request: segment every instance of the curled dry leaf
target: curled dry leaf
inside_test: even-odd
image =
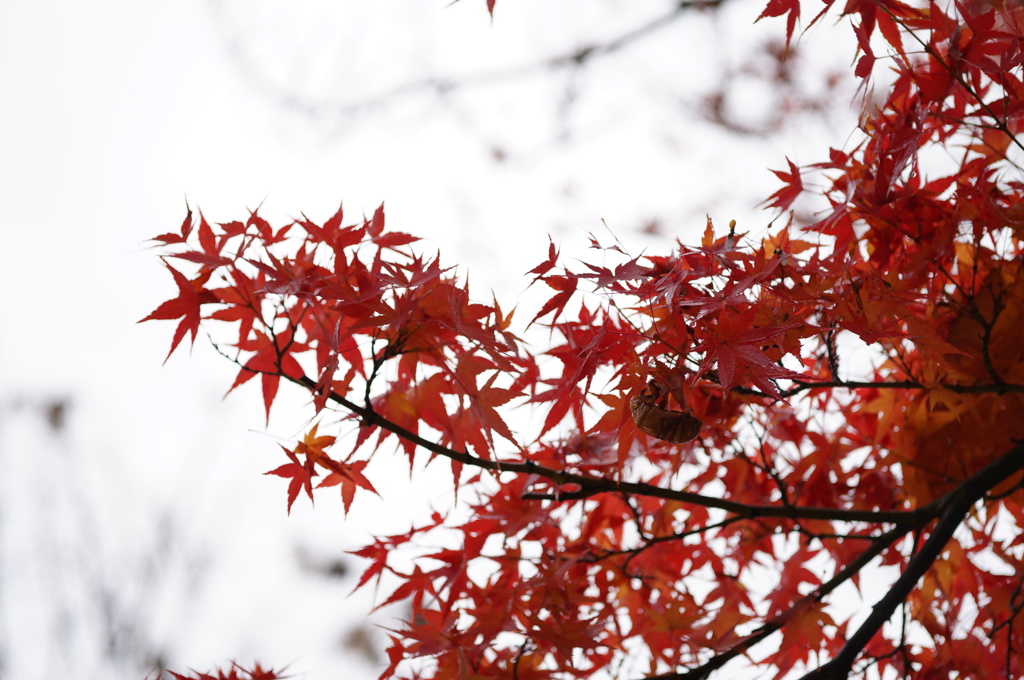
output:
[[[669,409],[664,406],[665,396],[655,387],[650,393],[646,389],[639,395],[632,397],[630,404],[632,416],[638,428],[647,435],[672,443],[684,443],[692,440],[698,436],[704,423],[689,413]]]

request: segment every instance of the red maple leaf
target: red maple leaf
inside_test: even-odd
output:
[[[191,332],[193,345],[197,334],[201,318],[199,305],[218,301],[211,293],[203,287],[210,276],[210,272],[201,273],[194,281],[190,281],[182,274],[165,261],[165,265],[171,273],[179,290],[179,296],[163,303],[147,316],[139,321],[182,319],[175,331],[170,349],[164,361],[167,361],[187,332]]]
[[[287,498],[287,508],[290,515],[290,510],[300,491],[304,489],[312,503],[313,499],[312,488],[312,478],[318,474],[315,468],[315,463],[307,457],[305,461],[300,461],[294,452],[282,446],[283,450],[291,462],[280,466],[264,474],[279,476],[290,480]]]
[[[764,354],[764,349],[772,340],[795,328],[799,328],[801,324],[789,324],[773,327],[756,327],[752,325],[757,312],[756,306],[750,306],[746,311],[736,314],[724,308],[710,334],[694,348],[707,353],[694,376],[699,376],[716,364],[720,384],[727,389],[740,384],[748,379],[764,392],[776,398],[780,397],[778,389],[772,381],[776,379],[787,379],[802,378],[802,374],[784,368]]]
[[[785,186],[771,195],[767,202],[768,207],[775,207],[781,210],[786,210],[803,191],[803,185],[799,168],[791,161],[787,158],[787,162],[789,166],[789,172],[778,170],[772,170],[771,172],[784,182]]]
[[[375,494],[380,495],[362,472],[367,465],[367,461],[356,461],[352,463],[345,463],[328,460],[323,464],[331,471],[317,486],[321,487],[340,486],[345,514],[349,510],[357,488],[362,488]]]
[[[800,0],[769,0],[768,4],[759,16],[757,20],[767,17],[776,17],[784,15],[788,15],[786,25],[786,40],[787,48],[790,43],[796,22],[799,18],[800,14]]]
[[[293,331],[287,330],[272,337],[260,331],[255,331],[255,337],[241,341],[236,345],[241,351],[254,353],[244,364],[228,392],[245,383],[257,375],[261,376],[266,417],[269,421],[269,412],[277,393],[281,376],[297,379],[304,376],[303,369],[292,354],[308,349],[304,344],[293,342]]]

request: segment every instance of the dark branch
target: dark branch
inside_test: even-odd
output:
[[[593,477],[542,466],[531,461],[509,462],[484,459],[465,451],[458,451],[429,440],[332,391],[328,398],[361,418],[364,426],[377,426],[431,452],[457,462],[497,473],[508,472],[540,476],[560,485],[570,484],[579,486],[580,490],[552,496],[553,500],[581,499],[607,492],[654,497],[723,510],[741,518],[760,518],[769,517],[895,524],[894,528],[874,539],[869,547],[830,580],[801,601],[820,601],[908,532],[918,530],[938,517],[933,531],[888,593],[874,606],[870,615],[846,643],[838,655],[820,668],[806,675],[803,680],[835,680],[848,677],[856,660],[867,644],[914,588],[921,577],[936,560],[973,505],[998,484],[1024,469],[1024,441],[957,486],[952,492],[923,507],[909,511],[846,510],[830,508],[791,506],[756,506],[648,484]],[[702,680],[734,658],[782,628],[798,603],[786,613],[770,620],[731,649],[715,656],[701,666],[683,672],[651,676],[645,680]],[[279,370],[278,374],[312,392],[317,392],[317,383],[307,376],[291,377]],[[240,365],[239,361],[223,353],[214,345],[218,352]],[[527,497],[545,497],[528,493]]]
[[[804,676],[804,680],[835,680],[848,677],[854,662],[871,639],[916,586],[919,580],[937,559],[953,534],[963,521],[974,504],[983,498],[988,491],[1001,482],[1024,468],[1024,443],[1020,443],[1001,457],[959,485],[954,491],[943,498],[941,513],[930,535],[910,561],[905,571],[885,595],[873,607],[871,613],[858,629],[849,637],[837,656],[818,669]]]
[[[385,418],[369,408],[360,406],[333,391],[329,396],[331,400],[360,417],[365,425],[377,426],[431,452],[462,464],[498,473],[505,472],[533,475],[545,478],[559,485],[575,485],[581,488],[577,491],[566,491],[551,498],[555,500],[577,500],[608,492],[659,498],[716,509],[747,518],[761,518],[768,517],[853,522],[887,523],[899,526],[917,526],[937,516],[940,510],[937,502],[914,510],[867,510],[815,507],[764,505],[752,505],[649,484],[594,477],[546,467],[528,460],[520,462],[489,460],[474,455],[466,451],[458,451],[429,440]],[[316,382],[306,376],[298,378],[286,375],[282,371],[281,376],[302,386],[312,392],[316,392]]]
[[[925,384],[913,380],[895,381],[851,381],[836,380],[832,381],[796,381],[793,387],[780,391],[782,398],[787,398],[805,391],[840,388],[849,389],[914,389],[927,390],[939,388],[960,394],[983,394],[990,393],[995,394],[1024,393],[1024,385],[1004,383],[969,385],[949,384],[945,383]],[[771,398],[769,394],[750,388],[734,386],[733,390],[740,393]]]
[[[644,680],[702,680],[751,648],[782,628],[785,624],[787,615],[801,604],[797,603],[790,610],[768,621],[733,647],[724,652],[716,655],[700,666],[686,671],[653,676],[649,676]],[[911,527],[898,527],[874,538],[871,544],[855,559],[848,564],[832,578],[802,600],[821,601],[837,588],[855,575],[876,557],[914,528]]]

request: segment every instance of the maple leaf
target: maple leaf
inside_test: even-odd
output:
[[[789,173],[779,170],[772,170],[771,172],[784,182],[785,186],[770,196],[767,202],[768,207],[775,207],[781,210],[786,210],[803,191],[803,184],[801,178],[800,169],[791,161],[787,158],[787,162],[789,166]]]
[[[192,344],[194,344],[201,318],[200,305],[207,302],[216,302],[215,298],[203,287],[209,276],[209,272],[202,274],[195,280],[191,281],[165,261],[165,265],[172,275],[179,290],[179,296],[163,303],[138,323],[151,320],[170,320],[181,318],[173,337],[171,347],[164,361],[168,360],[187,332],[192,334]]]
[[[782,570],[780,580],[777,586],[766,598],[766,602],[770,605],[769,616],[778,616],[784,612],[788,622],[788,617],[796,616],[795,611],[789,611],[794,603],[799,602],[804,594],[800,592],[801,586],[806,583],[816,586],[820,584],[820,580],[814,572],[804,566],[805,562],[813,556],[813,552],[803,548],[789,559]]]
[[[549,235],[549,240],[548,259],[526,273],[531,274],[537,274],[533,281],[535,282],[543,277],[549,271],[557,265],[558,255],[559,254],[551,237]]]
[[[781,680],[795,664],[807,662],[811,655],[818,651],[827,639],[825,631],[826,627],[836,627],[835,621],[825,610],[825,604],[816,602],[810,597],[799,602],[787,615],[783,631],[783,637],[780,652],[770,657],[771,661],[778,666],[778,671],[772,680]]]
[[[514,390],[493,387],[500,374],[494,371],[482,386],[477,386],[478,378],[482,372],[496,368],[493,363],[481,357],[469,356],[459,362],[455,374],[464,392],[469,398],[471,411],[484,430],[492,431],[516,445],[516,438],[496,409],[519,395]]]
[[[362,488],[380,496],[369,480],[364,476],[363,471],[368,463],[367,461],[358,461],[351,463],[345,463],[328,460],[323,463],[331,472],[318,484],[318,488],[339,485],[345,513],[348,513],[357,488]]]
[[[403,637],[413,642],[405,646],[407,653],[413,657],[432,656],[458,649],[463,642],[458,626],[459,618],[457,612],[443,612],[431,609],[420,609],[413,620],[407,623],[407,627],[400,632]]]
[[[402,584],[386,599],[373,609],[377,610],[394,603],[403,601],[411,598],[411,607],[414,613],[422,610],[424,600],[428,595],[431,600],[438,600],[440,596],[434,586],[434,575],[426,572],[420,567],[416,565],[412,574],[405,576]]]
[[[335,436],[323,435],[319,435],[318,430],[319,424],[315,424],[299,443],[294,450],[296,454],[303,454],[317,463],[319,460],[329,458],[325,451],[326,448],[334,444],[336,440]]]
[[[776,379],[798,379],[804,376],[779,365],[766,356],[763,349],[772,340],[793,329],[799,328],[801,324],[788,324],[783,326],[759,328],[751,326],[758,309],[752,306],[738,314],[723,311],[709,337],[701,341],[695,348],[707,353],[694,376],[700,375],[716,363],[720,385],[727,389],[740,384],[742,379],[748,379],[764,392],[776,398],[781,398],[778,389],[772,381]]]
[[[172,232],[163,234],[151,240],[162,242],[165,245],[169,245],[186,243],[193,228],[192,219],[192,211],[188,207],[186,216],[181,226],[179,235]]]
[[[287,495],[287,510],[290,515],[290,510],[300,491],[305,490],[309,498],[313,502],[312,483],[312,477],[318,475],[313,463],[307,458],[305,462],[300,462],[297,455],[293,451],[281,446],[291,462],[280,466],[264,474],[282,477],[290,480]]]
[[[374,241],[380,236],[384,229],[385,218],[384,213],[384,207],[383,202],[375,211],[372,217],[366,224],[367,232]]]
[[[294,357],[294,353],[305,351],[307,347],[301,343],[293,342],[293,331],[288,330],[272,337],[260,331],[255,331],[255,337],[241,341],[236,345],[240,350],[254,353],[244,364],[228,392],[245,383],[257,375],[261,375],[263,396],[268,422],[270,409],[277,393],[281,375],[296,379],[304,376],[303,369]]]
[[[566,305],[576,290],[579,282],[577,277],[569,275],[563,276],[555,275],[543,276],[542,279],[548,286],[557,291],[543,306],[530,323],[532,323],[551,313],[556,319],[563,311]]]
[[[175,253],[170,256],[199,264],[206,268],[215,269],[222,266],[231,264],[232,260],[221,255],[221,250],[227,241],[227,236],[220,238],[216,237],[211,227],[201,213],[198,234],[199,243],[201,250],[192,250],[182,253]]]
[[[576,651],[591,649],[604,644],[600,634],[604,627],[598,622],[592,622],[585,619],[579,619],[556,612],[550,617],[536,622],[531,632],[531,637],[538,641],[547,643],[565,658],[572,658]]]
[[[352,554],[370,560],[371,564],[366,568],[352,592],[359,590],[375,576],[378,584],[385,570],[392,570],[387,564],[387,559],[394,550],[410,542],[414,536],[427,532],[441,525],[444,519],[440,513],[433,513],[429,522],[420,527],[415,527],[404,533],[375,539],[373,543],[359,550],[348,552]]]
[[[747,307],[749,292],[755,285],[769,278],[780,264],[778,258],[773,258],[761,268],[756,268],[741,279],[730,277],[721,290],[686,299],[679,300],[676,304],[684,308],[696,308],[698,319],[718,312],[726,306],[735,307]],[[721,249],[721,240],[709,250],[716,251]]]
[[[855,70],[855,76],[859,78],[867,78],[871,73],[876,59],[871,47],[870,38],[870,33],[873,28],[873,22],[868,29],[863,24],[854,27],[854,31],[857,38],[860,49],[863,53],[858,60]]]
[[[800,15],[800,4],[799,0],[769,0],[768,4],[759,16],[756,21],[766,17],[775,17],[787,15],[786,36],[786,43],[787,49],[790,44],[795,25]]]

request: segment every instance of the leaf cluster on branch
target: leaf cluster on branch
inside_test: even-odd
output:
[[[1021,677],[1024,673],[1024,298],[1022,145],[1018,137],[1024,118],[1024,7],[1004,0],[912,4],[889,0],[850,0],[835,10],[852,26],[861,48],[855,75],[868,81],[882,63],[893,72],[883,100],[863,114],[861,142],[808,166],[775,171],[783,185],[766,203],[780,216],[761,234],[715,229],[709,218],[701,243],[641,257],[595,243],[601,264],[566,265],[554,243],[529,277],[552,294],[525,326],[496,302],[475,301],[459,273],[417,250],[416,238],[386,227],[383,206],[369,218],[346,223],[342,209],[321,224],[305,217],[275,229],[254,211],[243,221],[213,224],[190,211],[179,231],[158,237],[179,293],[144,319],[179,319],[170,351],[205,326],[231,329],[216,347],[239,367],[232,389],[258,377],[268,417],[282,379],[308,392],[317,422],[271,474],[288,479],[287,506],[323,487],[339,487],[346,512],[358,492],[376,492],[365,472],[368,460],[392,440],[413,463],[420,455],[450,466],[461,512],[441,514],[401,535],[380,537],[354,553],[369,561],[359,587],[389,576],[401,584],[381,602],[408,602],[410,618],[392,635],[384,677],[489,678],[644,677],[707,678],[739,656],[782,676]],[[869,611],[851,613],[833,605],[834,591],[893,571],[899,572]],[[816,220],[798,224],[789,208],[815,191],[830,205]],[[801,10],[799,0],[771,0],[761,17],[786,16],[790,38]],[[872,350],[873,363],[859,376],[843,354],[853,339]],[[436,531],[457,533],[457,548],[422,551],[416,541]],[[323,431],[347,419],[359,433],[350,447]],[[551,346],[536,350],[523,341],[531,324],[548,328]],[[510,426],[512,407],[529,410],[528,425]],[[950,161],[933,169],[923,158],[937,149]],[[396,552],[415,556],[412,571],[397,567]]]

